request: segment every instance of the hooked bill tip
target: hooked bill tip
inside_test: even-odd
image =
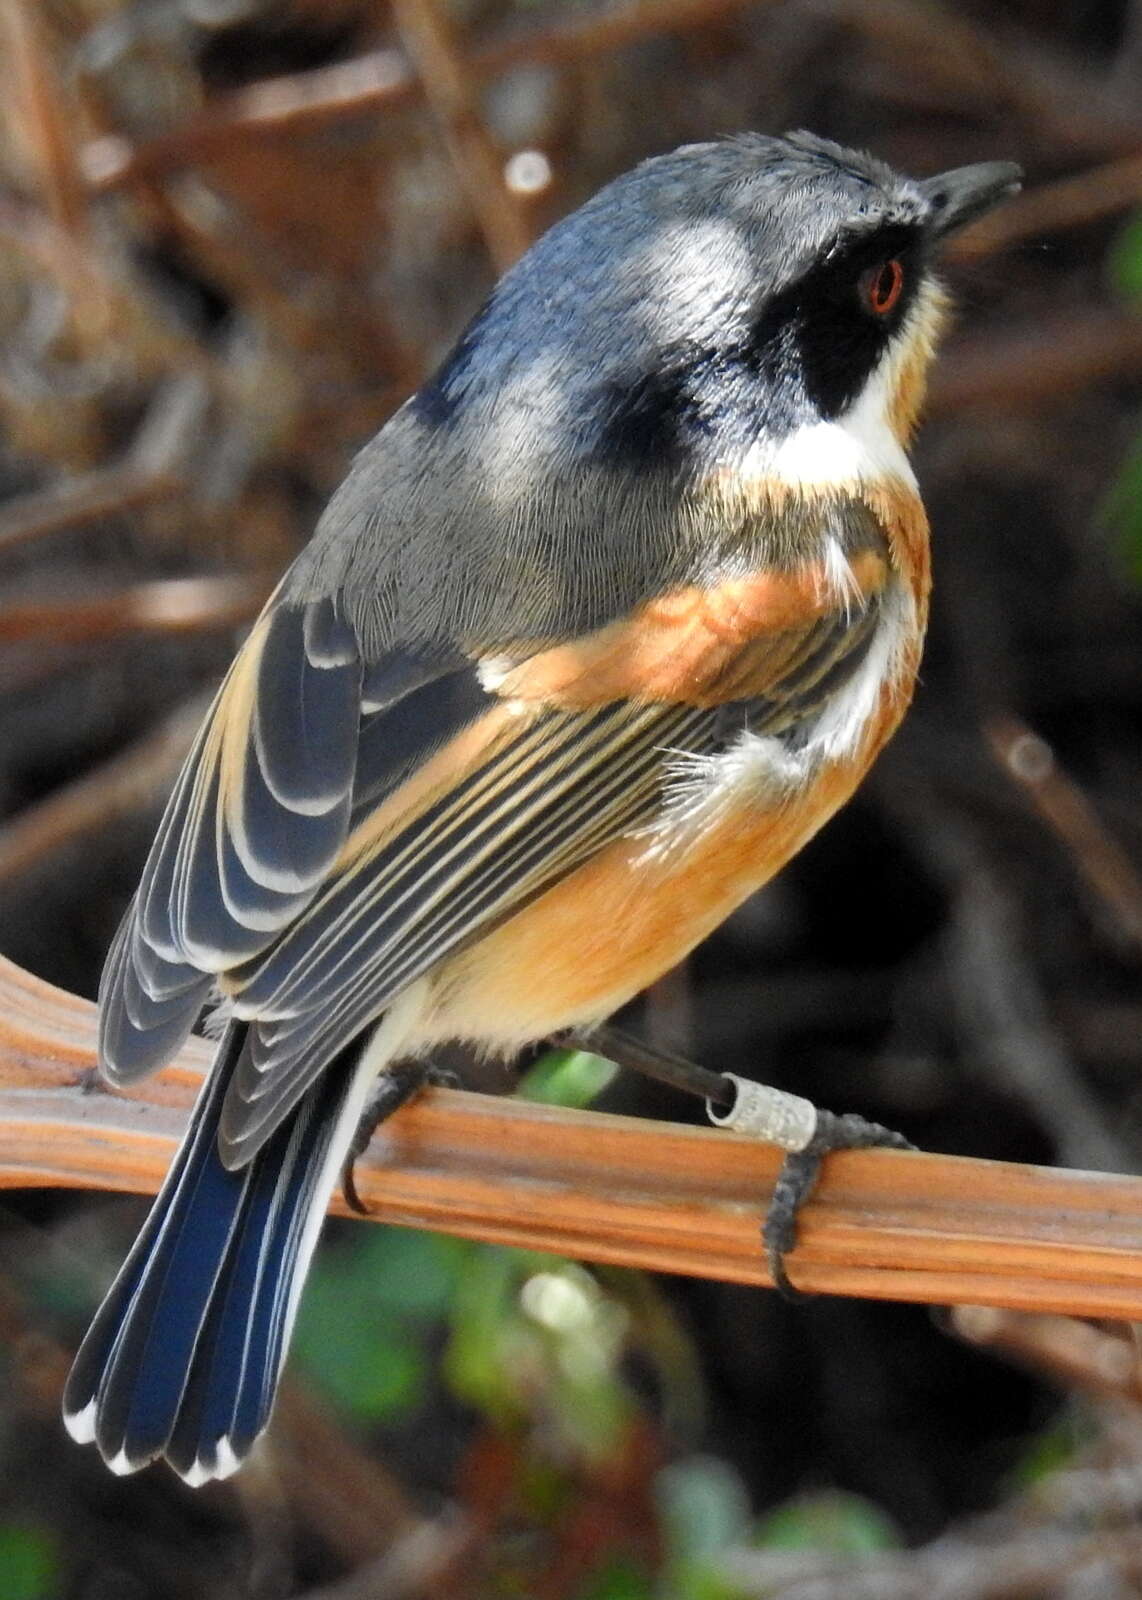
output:
[[[1016,163],[995,161],[975,164],[951,170],[922,181],[919,186],[932,208],[927,228],[934,237],[940,238],[972,221],[1019,191],[1022,185],[1023,171]]]

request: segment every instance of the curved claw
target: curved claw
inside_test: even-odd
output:
[[[362,1216],[369,1216],[373,1210],[361,1198],[355,1182],[355,1168],[357,1161],[367,1148],[377,1128],[396,1111],[427,1087],[458,1087],[460,1081],[456,1073],[427,1062],[403,1064],[398,1070],[386,1071],[380,1075],[360,1119],[341,1171],[341,1193],[350,1211]]]
[[[803,1149],[787,1153],[776,1182],[762,1231],[768,1266],[776,1289],[786,1299],[793,1302],[815,1298],[793,1285],[786,1270],[785,1257],[796,1248],[798,1219],[802,1208],[817,1184],[825,1158],[832,1151],[844,1149],[889,1148],[912,1150],[917,1148],[901,1134],[853,1113],[837,1114],[818,1109],[816,1129],[811,1140]]]

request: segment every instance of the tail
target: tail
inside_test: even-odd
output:
[[[235,1471],[268,1423],[302,1288],[326,1209],[378,1068],[384,1025],[362,1052],[360,1045],[332,1065],[245,1169],[228,1171],[219,1159],[217,1134],[222,1105],[245,1041],[246,1023],[231,1024],[196,1104],[189,1129],[145,1224],[78,1352],[64,1395],[64,1423],[77,1442],[95,1442],[113,1472],[129,1473],[162,1456],[192,1486]]]

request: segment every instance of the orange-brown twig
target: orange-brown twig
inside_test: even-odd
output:
[[[1050,745],[1019,719],[1010,714],[995,714],[985,721],[983,733],[995,757],[1009,777],[1021,787],[1035,811],[1067,849],[1080,876],[1109,913],[1119,934],[1135,946],[1142,944],[1142,881],[1126,851],[1107,829],[1079,786],[1059,766]]]
[[[36,167],[36,176],[53,221],[78,244],[86,232],[88,199],[80,169],[75,133],[74,109],[65,105],[57,69],[43,32],[44,20],[40,8],[29,0],[0,0],[0,36],[6,47],[4,52],[9,117],[17,120],[23,133],[27,156]]]
[[[1127,310],[1096,309],[1038,320],[1003,335],[978,336],[958,341],[949,349],[938,368],[930,391],[929,414],[948,415],[970,408],[1013,407],[1028,411],[1050,406],[1090,384],[1117,376],[1135,376],[1142,371],[1142,318]]]
[[[173,498],[183,486],[181,476],[174,472],[145,475],[130,464],[117,464],[72,477],[56,486],[12,499],[0,510],[0,550],[99,518],[133,510],[156,501]]]
[[[357,1171],[358,1189],[377,1219],[604,1262],[758,1284],[767,1282],[758,1224],[778,1168],[779,1153],[742,1136],[439,1089],[398,1113],[378,1132]],[[970,1303],[1131,1319],[1142,1319],[1142,1179],[890,1151],[835,1155],[804,1215],[792,1276],[806,1290],[941,1303]],[[80,1092],[76,1081],[93,1065],[93,1007],[0,961],[0,1186],[49,1185],[153,1192],[170,1158],[210,1048],[193,1040],[173,1066],[131,1097]]]
[[[1047,1313],[1028,1314],[995,1308],[964,1306],[957,1308],[950,1319],[953,1330],[969,1342],[998,1352],[1065,1387],[1119,1400],[1142,1401],[1142,1366],[1134,1339],[1076,1319]]]
[[[8,501],[0,511],[0,551],[100,517],[124,513],[155,502],[172,498],[186,488],[186,468],[208,399],[206,385],[196,373],[168,380],[158,388],[126,454],[117,462]]]

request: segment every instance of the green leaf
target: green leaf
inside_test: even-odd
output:
[[[1129,578],[1136,586],[1142,586],[1142,442],[1135,445],[1123,464],[1116,479],[1104,497],[1100,517],[1117,541],[1121,560]]]
[[[0,1524],[0,1600],[45,1600],[61,1591],[60,1565],[55,1542],[46,1530],[34,1525],[9,1522]]]
[[[653,1589],[646,1574],[630,1564],[621,1560],[610,1562],[601,1569],[579,1593],[575,1600],[654,1600]]]
[[[1079,1445],[1072,1415],[1065,1415],[1028,1442],[1027,1448],[1008,1476],[1012,1492],[1018,1492],[1033,1487],[1054,1473],[1065,1468],[1073,1462]]]
[[[1109,274],[1113,288],[1127,300],[1142,302],[1142,210],[1133,214],[1120,230],[1110,250],[1107,260]]]
[[[901,1540],[892,1523],[878,1507],[858,1496],[837,1491],[823,1491],[816,1494],[797,1497],[778,1508],[759,1522],[751,1542],[764,1547],[816,1551],[837,1555],[863,1555],[901,1547]]]
[[[742,1600],[742,1590],[706,1561],[673,1563],[665,1568],[656,1590],[656,1600]]]
[[[295,1341],[296,1358],[331,1399],[349,1415],[366,1422],[398,1420],[424,1401],[430,1368],[423,1349],[424,1332],[447,1315],[465,1254],[471,1247],[438,1235],[408,1230],[373,1228],[359,1229],[350,1246],[325,1252],[318,1260],[302,1302]]]
[[[473,1254],[456,1298],[445,1369],[452,1392],[503,1426],[542,1414],[547,1449],[562,1458],[598,1462],[609,1457],[630,1418],[633,1401],[620,1369],[629,1320],[623,1307],[602,1291],[593,1276],[578,1264],[538,1253],[487,1247]]]
[[[521,1406],[510,1373],[515,1363],[505,1360],[505,1347],[514,1313],[516,1294],[524,1253],[487,1246],[474,1248],[467,1270],[459,1281],[454,1305],[451,1335],[443,1363],[450,1387],[458,1397],[502,1422],[519,1417]]]
[[[581,1108],[590,1104],[612,1080],[618,1070],[615,1064],[589,1052],[562,1049],[548,1052],[537,1061],[521,1079],[518,1091],[521,1097],[541,1103]]]
[[[460,1272],[471,1246],[462,1241],[431,1232],[399,1228],[373,1227],[362,1230],[363,1238],[355,1250],[351,1273],[359,1279],[362,1293],[375,1311],[395,1312],[425,1322],[439,1319],[448,1314]]]
[[[345,1413],[363,1422],[394,1421],[408,1415],[424,1398],[428,1384],[429,1366],[416,1341],[396,1322],[387,1326],[346,1306],[327,1286],[311,1285],[303,1313],[299,1317],[294,1349],[298,1364],[313,1377],[323,1392]]]

